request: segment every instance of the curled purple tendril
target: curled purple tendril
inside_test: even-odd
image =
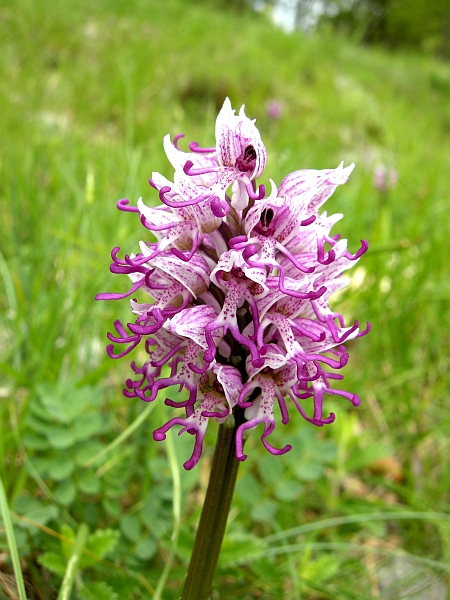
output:
[[[255,262],[250,260],[250,257],[258,253],[258,249],[257,248],[254,244],[249,244],[251,245],[246,246],[242,254],[243,258],[248,265],[252,267],[256,267],[265,266],[260,263]]]
[[[118,200],[116,205],[119,210],[126,212],[139,212],[139,210],[137,207],[129,206],[129,200],[124,198],[119,200]]]
[[[322,296],[327,290],[326,286],[321,286],[317,291],[301,292],[289,289],[284,286],[284,268],[278,265],[279,273],[279,287],[280,291],[287,295],[301,299],[310,300],[315,300]]]
[[[158,225],[160,226],[153,225],[148,222],[143,214],[141,214],[140,219],[142,225],[147,229],[151,231],[164,231],[172,228],[178,225],[178,223],[168,223],[164,225]]]
[[[365,240],[361,240],[361,246],[359,250],[353,255],[346,250],[344,253],[344,255],[347,259],[352,260],[356,260],[362,256],[368,249],[368,242]]]
[[[198,247],[197,240],[199,238],[193,239],[193,243],[190,251],[186,254],[176,248],[171,248],[171,252],[178,258],[184,262],[189,262],[196,251]]]
[[[317,216],[313,215],[308,218],[300,222],[300,225],[303,226],[307,226],[311,224],[316,220],[316,217]]]
[[[129,291],[121,294],[119,293],[100,293],[95,296],[95,300],[117,300],[122,299],[128,297],[132,294],[139,288],[143,285],[144,281],[144,277],[139,281],[134,283]]]
[[[177,150],[179,150],[178,143],[179,140],[185,137],[185,136],[186,135],[181,133],[174,136],[173,145]]]
[[[217,196],[213,196],[211,202],[211,210],[216,217],[221,218],[225,217],[228,212],[229,212],[230,208],[229,204],[225,201],[221,201]]]
[[[211,153],[216,152],[216,148],[203,148],[199,147],[198,143],[194,141],[189,144],[189,148],[191,152],[202,153]]]
[[[333,249],[329,249],[327,258],[325,258],[324,245],[324,241],[320,242],[318,242],[317,259],[317,260],[320,264],[327,265],[332,263],[335,259],[336,255]]]
[[[195,205],[203,201],[209,200],[210,196],[201,195],[196,198],[185,201],[175,201],[169,200],[166,196],[170,191],[171,193],[171,188],[167,186],[164,186],[160,189],[159,194],[160,200],[166,205],[172,208],[180,208]]]
[[[217,172],[219,169],[219,167],[210,167],[198,168],[194,169],[194,163],[190,160],[188,160],[183,167],[183,172],[188,176],[194,176],[212,173],[213,172]]]
[[[288,258],[291,263],[299,270],[304,273],[311,273],[315,271],[315,266],[307,267],[303,265],[296,259],[294,255],[281,244],[277,241],[276,247],[282,254]]]
[[[355,337],[361,337],[367,335],[371,330],[371,323],[369,322],[366,323],[366,328],[362,331],[358,332],[357,336]]]
[[[260,200],[264,198],[265,197],[266,189],[264,184],[261,184],[258,189],[258,193],[253,190],[253,186],[251,182],[250,182],[246,185],[246,189],[249,197],[253,200]]]
[[[248,240],[247,236],[243,235],[242,235],[231,238],[228,243],[228,244],[231,249],[236,249],[239,244],[246,243]]]

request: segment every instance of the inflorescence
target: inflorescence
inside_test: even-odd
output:
[[[295,407],[307,421],[318,426],[334,422],[335,414],[323,415],[324,394],[344,397],[357,407],[360,403],[359,396],[333,387],[331,383],[344,377],[334,372],[347,364],[348,356],[342,343],[368,333],[370,326],[361,331],[357,320],[347,328],[342,315],[329,309],[329,297],[348,283],[341,274],[352,267],[369,246],[363,239],[356,254],[349,253],[346,240],[330,234],[332,226],[343,216],[317,212],[338,186],[346,182],[355,165],[327,170],[298,170],[286,176],[278,187],[271,181],[271,194],[266,196],[266,187],[255,182],[265,169],[267,153],[254,122],[246,117],[243,106],[236,116],[227,98],[216,120],[216,147],[202,148],[191,142],[188,154],[178,149],[179,134],[172,144],[168,135],[164,140],[164,149],[175,170],[173,183],[155,171],[149,184],[158,191],[162,205],[148,208],[140,198],[135,208],[124,198],[117,203],[120,210],[138,213],[143,226],[155,236],[156,242],[140,242],[140,253],[119,258],[119,247],[112,249],[111,273],[127,274],[133,283],[128,293],[98,293],[97,300],[114,300],[132,296],[140,289],[146,301],[131,300],[131,310],[137,320],[124,326],[118,319],[114,323],[116,334],[108,333],[110,358],[121,358],[143,343],[147,357],[143,364],[130,363],[135,376],[127,380],[124,396],[153,402],[159,391],[174,385],[187,390],[189,398],[179,403],[167,398],[164,404],[184,409],[184,415],[172,418],[153,433],[154,440],[165,440],[167,430],[176,425],[196,437],[192,456],[183,466],[192,469],[200,458],[205,432],[210,418],[222,423],[240,411],[241,423],[236,432],[236,457],[244,461],[243,440],[245,432],[263,422],[262,442],[271,454],[282,454],[292,449],[289,444],[278,450],[267,439],[275,428],[274,403],[278,404],[284,425],[289,419],[289,408]],[[125,348],[116,354],[115,345]]]

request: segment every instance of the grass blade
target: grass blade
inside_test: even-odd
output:
[[[393,512],[383,513],[370,513],[339,517],[321,520],[295,527],[266,537],[264,542],[271,543],[283,540],[290,537],[339,525],[358,523],[363,523],[372,521],[399,520],[419,520],[442,521],[450,521],[450,514],[440,513],[405,511]]]
[[[122,443],[126,439],[142,424],[153,409],[154,409],[155,405],[154,403],[148,405],[136,419],[116,438],[106,447],[103,449],[96,455],[85,462],[83,466],[87,467],[96,462],[111,451]]]
[[[317,542],[309,543],[303,543],[271,548],[261,552],[262,556],[273,556],[281,554],[288,554],[296,552],[300,552],[307,549],[312,550],[360,551],[371,552],[377,554],[398,557],[405,557],[431,568],[442,571],[450,572],[450,567],[444,563],[413,554],[404,551],[353,543],[329,542]]]
[[[167,433],[167,451],[172,475],[173,485],[173,515],[174,521],[171,539],[171,544],[170,553],[160,578],[157,585],[153,600],[161,600],[161,595],[172,566],[177,546],[181,523],[181,485],[179,465],[176,453],[172,430]]]
[[[79,528],[77,534],[70,559],[69,559],[64,577],[57,599],[58,600],[69,600],[75,578],[78,568],[79,561],[85,545],[89,531],[87,524],[82,523]]]
[[[21,566],[13,528],[11,516],[4,487],[2,478],[0,476],[0,508],[5,528],[7,540],[12,562],[18,591],[20,600],[27,600],[25,588]]]

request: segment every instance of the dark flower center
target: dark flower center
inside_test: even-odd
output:
[[[275,214],[272,208],[266,208],[262,211],[259,222],[255,229],[260,235],[267,236],[273,233],[271,226],[272,221],[275,215]]]
[[[267,208],[262,211],[260,219],[261,226],[266,229],[268,228],[274,216],[274,212],[272,208]]]
[[[255,148],[251,144],[245,148],[244,152],[236,159],[235,166],[242,172],[249,172],[254,170],[256,165],[256,161],[257,157]]]

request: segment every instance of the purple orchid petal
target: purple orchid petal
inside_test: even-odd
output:
[[[239,370],[234,367],[225,365],[219,365],[217,364],[212,367],[213,371],[216,375],[218,381],[222,387],[227,401],[231,410],[238,403],[238,399],[242,389],[242,379]]]
[[[191,339],[203,348],[207,348],[205,333],[206,326],[217,318],[217,314],[214,308],[208,305],[201,305],[186,309],[179,312],[171,319],[167,326],[168,330],[181,336]]]

